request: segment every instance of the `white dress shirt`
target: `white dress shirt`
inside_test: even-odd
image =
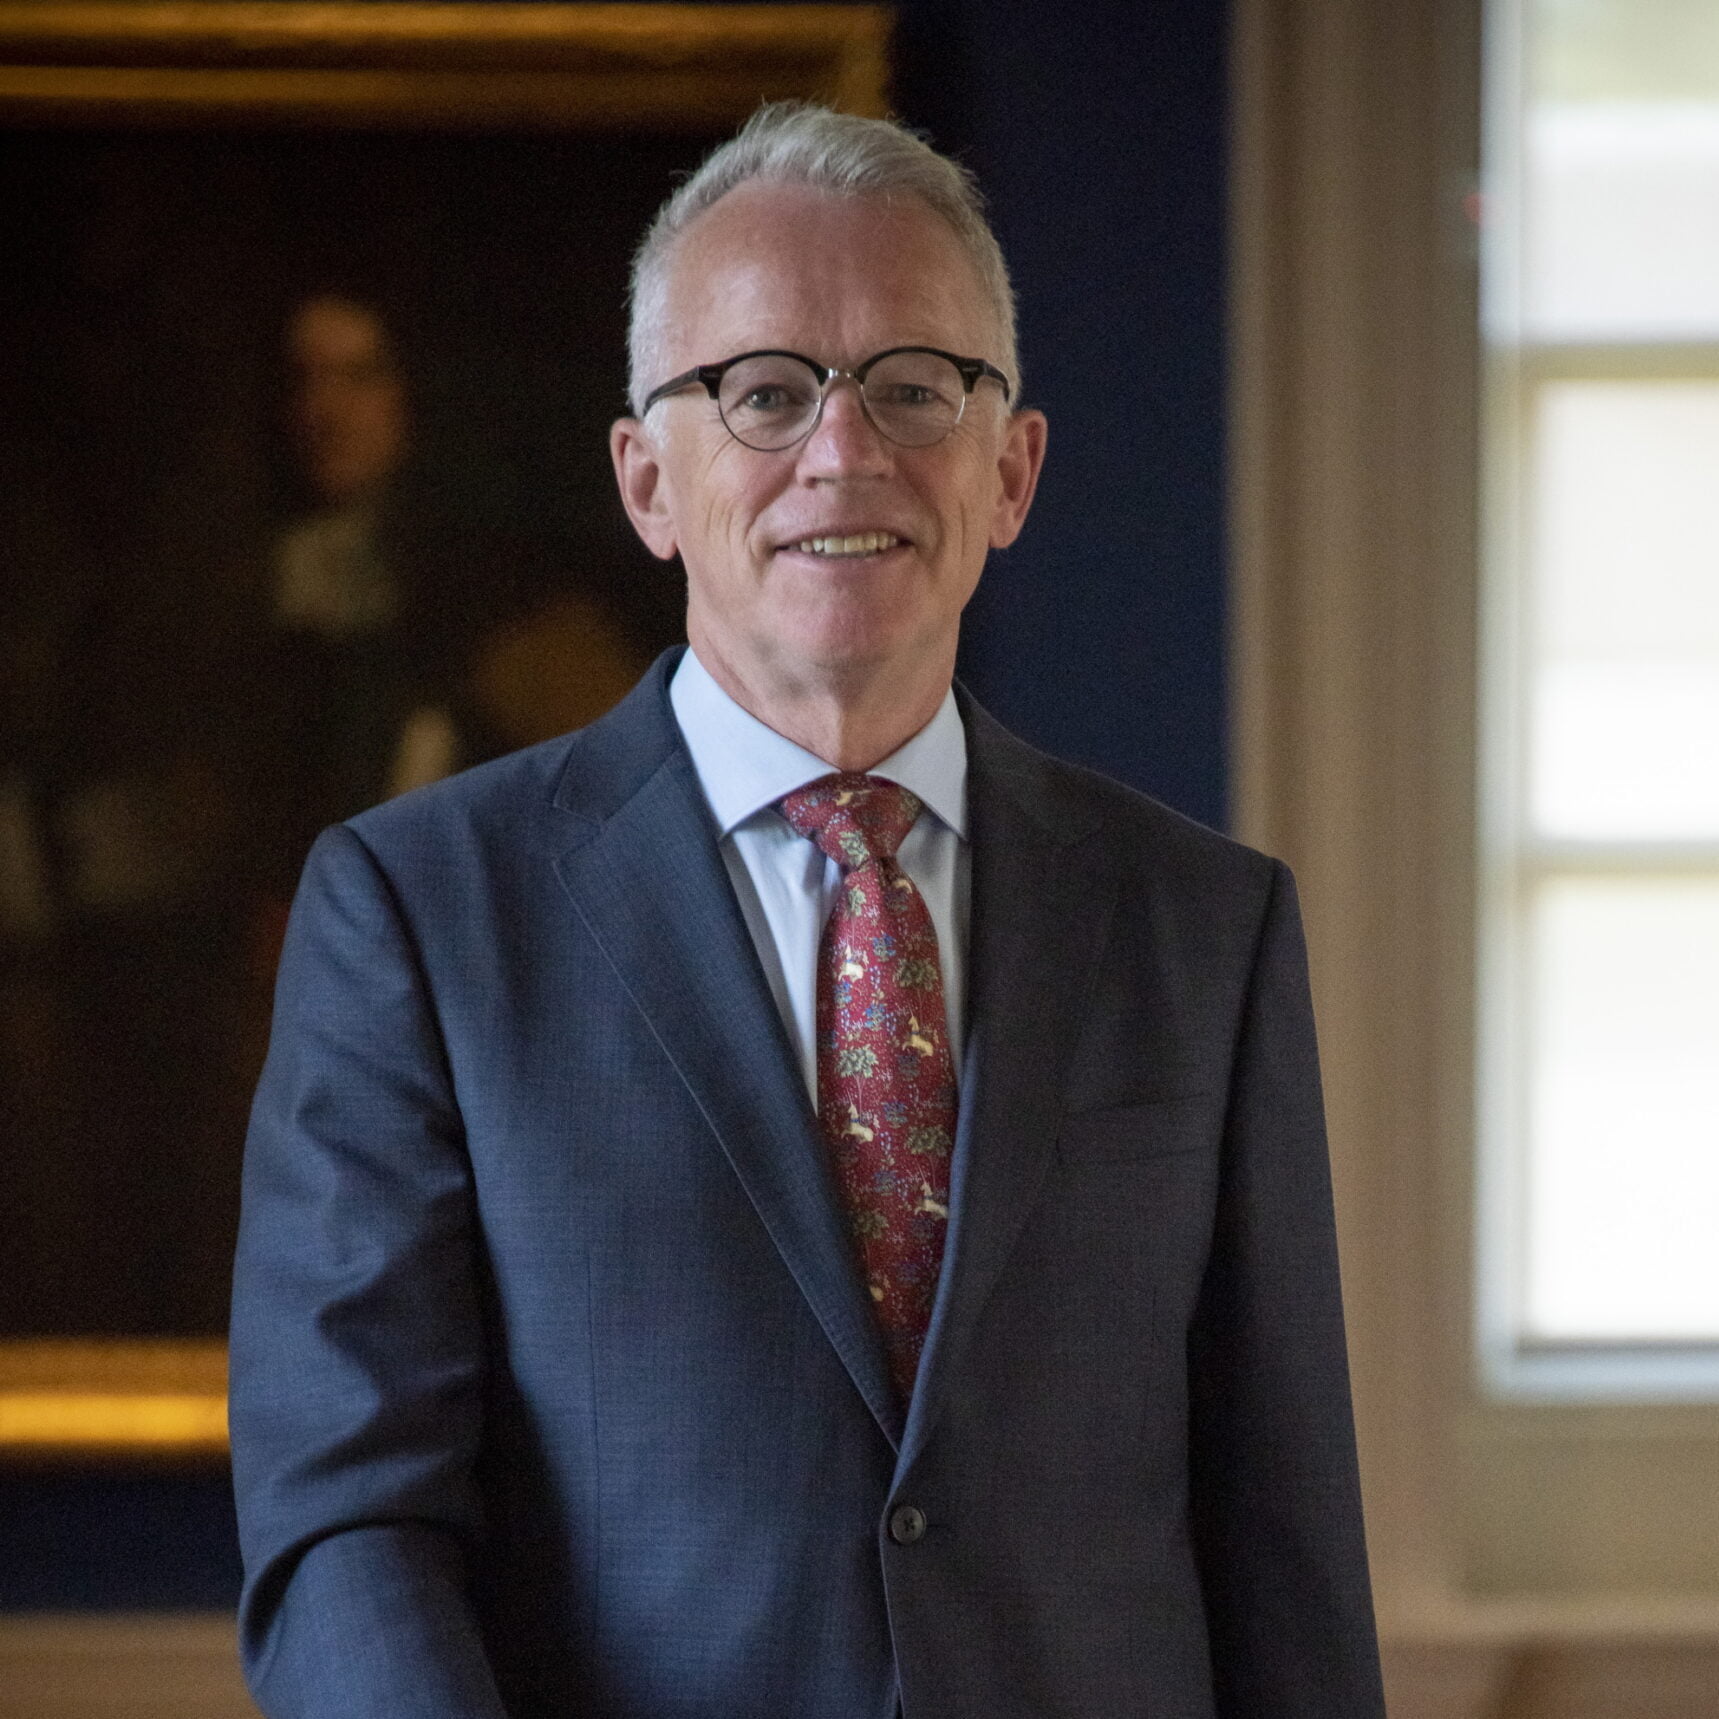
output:
[[[816,1019],[817,957],[822,931],[836,898],[841,869],[807,839],[797,835],[773,807],[780,798],[836,769],[747,713],[719,686],[689,648],[670,683],[670,702],[721,834],[720,851],[814,1106],[817,1092]],[[970,886],[966,796],[967,756],[963,726],[951,691],[929,723],[870,772],[908,788],[925,806],[896,856],[927,905],[937,938],[955,1075],[959,1083],[964,1039],[964,993]]]

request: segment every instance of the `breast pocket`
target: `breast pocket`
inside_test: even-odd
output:
[[[1066,1117],[1055,1148],[1059,1157],[1067,1164],[1129,1163],[1215,1151],[1222,1118],[1220,1100],[1206,1093],[1149,1100],[1072,1114]]]

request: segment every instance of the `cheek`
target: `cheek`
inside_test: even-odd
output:
[[[962,555],[980,553],[980,546],[988,546],[1002,490],[998,464],[1001,450],[995,435],[962,423],[946,443],[949,458],[940,471],[930,474],[933,480],[926,493],[952,541],[947,547]]]
[[[973,481],[963,487],[960,505],[944,514],[948,539],[944,546],[944,555],[962,570],[964,576],[975,580],[990,546],[997,504],[996,486]]]
[[[722,446],[700,445],[680,467],[673,488],[676,520],[685,541],[723,545],[731,555],[746,542],[754,522],[768,499],[768,490],[758,481],[762,474],[738,467],[730,451],[734,445],[724,432]]]

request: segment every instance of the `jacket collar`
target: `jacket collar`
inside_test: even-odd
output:
[[[1108,926],[1115,888],[1090,838],[1097,823],[1046,758],[1010,735],[959,690],[969,752],[968,804],[973,850],[969,1057],[952,1168],[951,1223],[940,1285],[911,1412],[905,1416],[890,1381],[884,1346],[861,1281],[818,1130],[782,1024],[719,853],[719,833],[670,707],[668,685],[681,653],[665,653],[620,707],[572,738],[553,802],[575,821],[575,836],[556,866],[574,905],[695,1100],[797,1283],[903,1466],[913,1461],[935,1423],[972,1332],[1044,1178],[1061,1113],[1063,1079],[1083,1014],[1085,986]]]

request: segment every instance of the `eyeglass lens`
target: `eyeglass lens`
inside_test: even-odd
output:
[[[782,450],[807,435],[818,418],[821,396],[818,374],[804,361],[781,355],[759,355],[734,364],[722,377],[718,402],[723,421],[736,439],[758,451]],[[927,446],[944,438],[961,418],[966,396],[960,371],[946,359],[925,351],[890,354],[874,363],[865,375],[863,398],[868,417],[883,436],[903,446]]]

